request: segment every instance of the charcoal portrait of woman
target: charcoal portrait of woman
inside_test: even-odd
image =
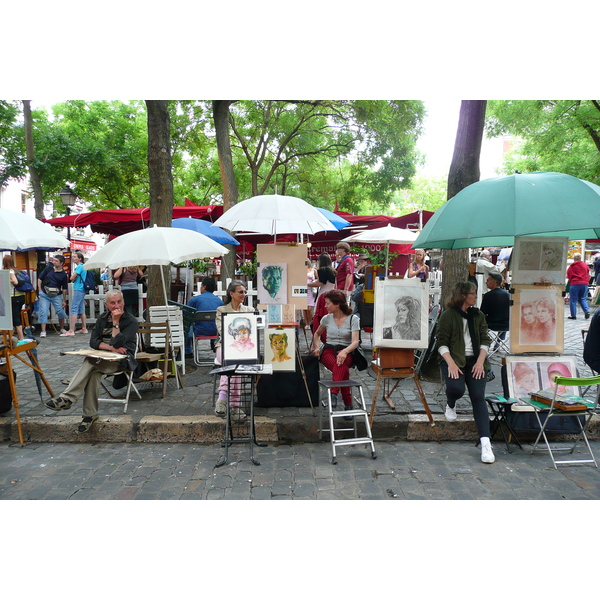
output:
[[[384,327],[383,334],[383,339],[420,340],[421,336],[421,320],[422,312],[421,303],[419,299],[409,296],[401,296],[395,301],[394,305],[396,312],[395,322],[390,327]]]

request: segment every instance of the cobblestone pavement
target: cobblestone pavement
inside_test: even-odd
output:
[[[197,367],[189,359],[186,363],[185,388],[177,390],[174,381],[169,381],[166,399],[161,398],[160,385],[142,384],[138,386],[144,399],[138,402],[133,394],[127,413],[137,419],[149,415],[167,416],[212,414],[212,376],[208,375],[211,367]],[[89,338],[86,334],[63,338],[51,331],[47,338],[39,340],[37,351],[41,367],[55,394],[65,389],[68,378],[74,374],[81,364],[81,357],[60,355],[66,351],[89,346]],[[32,370],[14,358],[13,363],[17,376],[17,389],[21,416],[49,416],[57,414],[46,408],[40,400]],[[400,383],[392,398],[396,408],[389,407],[382,399],[380,394],[377,404],[376,417],[412,413],[425,413],[412,379]],[[576,356],[581,375],[592,375],[582,360],[582,329],[587,328],[588,322],[579,314],[577,321],[567,319],[569,312],[565,304],[565,355]],[[443,413],[444,395],[438,395],[440,384],[435,376],[429,378],[425,376],[421,382],[432,413],[439,415]],[[256,408],[255,415],[271,417],[311,415],[311,408],[286,407],[282,408]],[[371,369],[361,372],[352,370],[352,378],[362,381],[365,398],[369,407],[375,388],[375,377]],[[491,360],[497,378],[487,385],[487,392],[502,394],[502,389],[499,375],[502,356],[497,352]],[[106,415],[122,414],[122,406],[102,403],[100,407],[101,414]],[[457,403],[458,415],[472,415],[470,402],[466,398]],[[300,352],[306,353],[310,338],[300,331]],[[363,335],[363,345],[368,357],[372,351],[372,344],[368,335]],[[80,415],[82,408],[80,401],[69,411],[69,415]],[[47,390],[43,387],[43,399],[50,398]],[[207,343],[206,359],[212,357]]]
[[[255,449],[254,456],[261,464],[255,465],[248,460],[248,445],[241,445],[229,450],[229,462],[221,467],[214,467],[223,451],[219,445],[169,444],[32,444],[24,446],[0,444],[0,498],[9,500],[40,499],[47,500],[88,499],[205,500],[293,499],[316,500],[579,500],[600,499],[600,470],[590,466],[573,466],[554,469],[547,454],[534,454],[516,449],[510,456],[497,444],[495,464],[480,463],[478,447],[466,442],[381,442],[376,445],[378,458],[373,460],[365,447],[346,447],[338,453],[338,463],[332,466],[329,443],[270,445]],[[600,442],[592,442],[593,450],[600,457]]]

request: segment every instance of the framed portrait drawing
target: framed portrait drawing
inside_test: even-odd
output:
[[[287,263],[259,263],[257,275],[258,303],[267,305],[274,304],[287,304]]]
[[[524,353],[549,352],[562,353],[564,349],[564,304],[562,294],[562,286],[514,285],[513,303],[510,315],[510,351],[517,354]]]
[[[258,315],[254,313],[236,313],[224,313],[222,316],[222,365],[225,366],[236,364],[255,364],[259,362],[260,354],[258,327]]]
[[[265,365],[271,364],[274,371],[295,371],[296,339],[296,332],[295,328],[269,327],[265,328],[264,357],[264,361]]]
[[[568,244],[568,237],[516,236],[515,244],[511,259],[512,283],[517,284],[528,284],[541,283],[565,286],[565,280]]]
[[[428,288],[418,277],[409,279],[394,279],[376,280],[375,295],[373,339],[374,347],[389,348],[428,348]]]
[[[0,270],[0,330],[9,330],[12,332],[13,328],[12,319],[11,291],[10,275],[8,270]]]
[[[525,355],[521,356],[506,356],[506,363],[509,397],[514,398],[528,398],[530,393],[543,391],[553,395],[555,385],[554,378],[558,376],[573,377],[577,376],[576,360],[575,356],[560,356],[552,357],[541,355]],[[573,395],[578,396],[580,392],[579,388],[575,386],[561,386],[556,391],[561,395]]]

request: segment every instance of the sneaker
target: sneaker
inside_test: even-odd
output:
[[[239,408],[232,408],[230,411],[230,417],[232,421],[242,421],[246,419],[246,414]]]
[[[215,415],[220,417],[224,417],[226,413],[227,407],[226,400],[222,399],[218,399],[215,404]]]
[[[84,433],[88,431],[89,431],[92,426],[92,425],[98,418],[97,414],[96,416],[92,417],[83,417],[83,418],[79,426],[78,425],[77,433]]]
[[[486,438],[485,441],[482,437],[481,461],[484,463],[490,464],[495,462],[495,457],[489,439]]]
[[[589,319],[590,317],[590,312],[586,312],[585,315],[585,319]]]
[[[58,396],[43,403],[48,408],[55,411],[66,410],[70,409],[72,405],[72,401],[67,398],[60,396]]]
[[[60,332],[61,335],[67,333],[67,329],[66,331],[63,327],[62,329],[61,327]]]
[[[46,332],[45,330],[40,332],[40,338],[46,338]]]
[[[81,329],[77,331],[74,333],[83,334],[87,334],[88,332],[88,330],[86,329]]]
[[[65,332],[60,334],[60,337],[73,336],[75,335],[75,333],[69,330],[70,331],[65,331]]]
[[[446,407],[445,413],[445,417],[448,422],[453,422],[457,420],[457,414],[455,408],[451,408],[448,404]]]
[[[574,316],[569,316],[568,319],[572,320],[576,320],[576,317]]]

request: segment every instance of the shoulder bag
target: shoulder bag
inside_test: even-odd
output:
[[[361,346],[360,331],[359,332],[359,343],[356,349],[353,350],[352,353],[354,364],[355,367],[360,371],[366,370],[368,367],[368,361]],[[350,318],[354,317],[354,313]]]

